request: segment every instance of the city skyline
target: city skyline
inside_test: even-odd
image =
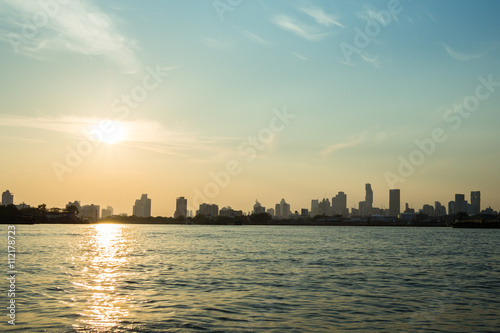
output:
[[[9,1],[0,3],[0,37],[2,106],[0,110],[1,187],[12,191],[26,203],[44,202],[50,207],[62,206],[70,200],[101,203],[127,213],[139,194],[146,193],[155,200],[150,214],[169,217],[176,211],[176,198],[182,195],[193,203],[197,197],[249,211],[256,197],[267,208],[285,198],[290,207],[300,209],[312,198],[333,198],[340,190],[347,194],[349,208],[367,200],[361,184],[370,183],[373,189],[373,206],[389,208],[389,189],[401,189],[401,205],[407,202],[415,208],[438,201],[445,205],[455,194],[481,190],[483,206],[500,207],[498,171],[500,138],[496,126],[500,119],[500,45],[498,41],[500,3],[495,1],[457,1],[453,2],[380,0],[367,3],[363,1],[235,1],[227,7],[187,1],[139,2],[133,0]]]
[[[414,212],[420,212],[430,215],[448,215],[460,212],[468,212],[471,216],[491,208],[495,213],[498,208],[481,202],[481,191],[470,191],[469,197],[462,193],[456,193],[450,196],[449,200],[442,201],[430,199],[419,207],[401,199],[401,189],[391,189],[387,192],[388,198],[387,205],[381,204],[380,206],[371,204],[374,192],[369,182],[365,186],[365,201],[360,201],[357,206],[349,204],[349,195],[340,190],[335,196],[309,200],[309,204],[303,204],[293,208],[284,197],[276,202],[262,205],[257,198],[249,209],[241,209],[247,207],[237,207],[218,202],[191,202],[185,197],[175,197],[175,211],[170,214],[160,215],[152,214],[153,198],[148,198],[148,194],[142,194],[140,199],[136,199],[129,211],[117,211],[112,205],[102,209],[103,214],[112,215],[135,215],[139,217],[160,216],[177,218],[183,216],[194,216],[198,213],[208,216],[215,216],[224,209],[236,209],[246,215],[257,212],[262,213],[266,212],[273,216],[284,218],[288,218],[295,213],[302,215],[305,209],[309,216],[322,215],[331,216],[338,215],[349,216],[347,215],[364,216],[378,215],[397,216],[402,213],[407,213],[409,209]],[[84,215],[95,215],[100,216],[100,205],[90,204],[81,206],[81,201],[77,200],[53,208],[62,208],[74,205],[81,212],[86,210],[97,211],[91,214],[85,213]],[[2,206],[6,202],[16,204],[13,199],[14,195],[7,189],[2,195]],[[29,205],[23,201],[15,206]],[[160,198],[158,201],[160,205],[165,201]],[[38,203],[32,207],[35,207],[43,203]],[[54,206],[46,206],[50,208]]]

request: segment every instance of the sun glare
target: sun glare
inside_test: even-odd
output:
[[[126,127],[123,123],[116,121],[111,121],[108,126],[109,130],[107,130],[105,134],[103,131],[101,138],[100,136],[100,141],[109,144],[115,144],[120,142],[126,139],[127,135],[127,131]]]

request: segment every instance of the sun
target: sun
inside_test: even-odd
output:
[[[111,144],[115,144],[120,142],[126,139],[127,137],[127,129],[125,125],[121,122],[117,121],[111,121],[107,131],[105,132],[107,133],[102,133],[102,136],[100,137],[100,141],[104,143]]]

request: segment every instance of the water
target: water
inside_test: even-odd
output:
[[[340,227],[122,225],[103,224],[99,225],[37,225],[17,226],[16,326],[7,325],[7,281],[2,278],[0,299],[4,313],[0,327],[1,331],[34,332],[380,332],[484,332],[500,331],[500,230],[483,230],[440,228]],[[6,258],[6,237],[2,237],[2,254]],[[8,226],[1,226],[5,236]]]

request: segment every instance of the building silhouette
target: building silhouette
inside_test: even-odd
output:
[[[311,199],[311,216],[313,217],[319,215],[319,203],[317,199],[313,199],[312,201]]]
[[[467,213],[468,209],[468,204],[466,200],[465,202],[465,195],[463,194],[455,194],[455,202],[454,207],[455,211],[454,212],[455,214],[460,213]]]
[[[371,208],[373,205],[373,191],[371,187],[371,184],[367,183],[366,185],[365,183],[365,202],[366,202],[368,207]]]
[[[480,213],[481,212],[480,203],[480,191],[471,191],[471,211],[472,215],[475,215]]]
[[[291,213],[290,209],[290,205],[286,203],[285,199],[283,198],[279,204],[276,204],[275,209],[275,216],[278,218],[286,219],[290,218]]]
[[[435,216],[439,216],[439,217],[447,215],[446,214],[446,209],[439,201],[435,201],[435,203],[434,212]]]
[[[11,191],[7,190],[6,191],[2,193],[2,203],[0,203],[4,206],[11,205],[9,204],[14,204],[14,195],[9,192]]]
[[[240,210],[237,211],[232,209],[229,205],[228,207],[224,207],[219,211],[219,215],[222,217],[239,217],[243,216],[243,212]]]
[[[176,200],[176,209],[174,213],[174,218],[182,217],[186,217],[188,216],[187,211],[187,199],[186,199],[183,197],[178,197]]]
[[[345,193],[343,192],[339,192],[336,196],[332,198],[332,207],[333,215],[339,215],[346,216],[348,215],[347,204],[347,197]]]
[[[316,215],[330,216],[332,215],[332,211],[330,202],[328,198],[324,198],[318,205],[318,214]]]
[[[113,214],[113,208],[111,206],[107,206],[107,208],[103,208],[101,212],[101,216],[102,218],[111,217]]]
[[[133,207],[133,215],[139,217],[150,217],[151,215],[151,199],[147,198],[147,194],[142,194],[141,199],[137,199],[134,206]]]
[[[266,212],[265,206],[264,208],[258,201],[257,199],[256,202],[254,205],[253,210],[253,214],[257,214],[264,213]]]
[[[217,217],[219,214],[219,210],[218,205],[214,204],[210,204],[204,203],[199,205],[199,210],[197,211],[197,215],[203,215],[207,217]]]
[[[400,189],[391,189],[389,192],[389,215],[392,216],[398,217],[400,213]]]
[[[93,219],[91,220],[96,220],[100,218],[100,207],[101,206],[92,204],[90,205],[85,205],[81,207],[81,216],[84,218]]]

